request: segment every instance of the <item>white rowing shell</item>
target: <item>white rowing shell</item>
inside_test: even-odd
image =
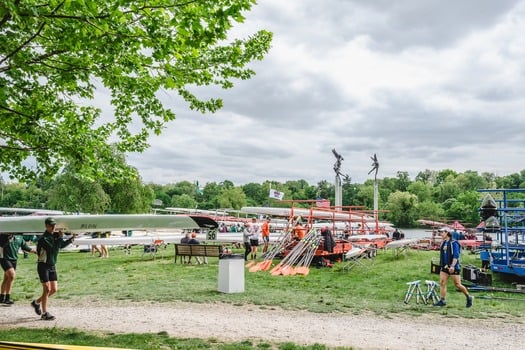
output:
[[[75,233],[101,231],[127,230],[177,229],[199,229],[199,224],[192,217],[185,215],[163,215],[141,214],[123,215],[125,214],[107,214],[105,215],[65,215],[53,216],[56,222],[55,230]],[[42,234],[45,229],[45,216],[22,216],[20,217],[0,217],[0,233],[16,233],[20,234],[25,233]]]

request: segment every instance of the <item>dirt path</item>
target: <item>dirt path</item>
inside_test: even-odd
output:
[[[181,337],[215,338],[230,341],[249,339],[251,335],[256,334],[257,338],[275,342],[292,342],[300,344],[311,344],[318,343],[333,347],[338,346],[351,346],[358,349],[445,349],[449,350],[470,348],[481,349],[517,349],[522,347],[525,333],[525,318],[506,319],[476,320],[447,317],[434,314],[417,318],[404,315],[394,315],[390,318],[380,317],[371,314],[363,315],[339,314],[321,314],[302,311],[285,311],[278,309],[269,309],[251,305],[235,306],[224,304],[205,304],[183,303],[142,305],[126,303],[119,307],[115,306],[95,304],[90,306],[74,307],[55,300],[50,311],[58,318],[54,321],[41,321],[29,305],[16,304],[10,307],[0,307],[0,327],[72,327],[88,331],[109,331],[121,333],[132,332],[167,332],[170,336]]]

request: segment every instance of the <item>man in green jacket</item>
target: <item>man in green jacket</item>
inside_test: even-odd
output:
[[[16,269],[19,249],[21,249],[25,252],[29,252],[36,253],[36,250],[30,248],[21,235],[3,234],[0,237],[0,247],[1,251],[0,258],[0,264],[4,272],[3,280],[1,285],[0,296],[0,303],[10,306],[14,303],[10,298],[11,291],[16,274]]]
[[[65,247],[74,241],[74,236],[64,241],[62,231],[54,232],[56,221],[50,217],[45,220],[45,225],[46,229],[42,237],[38,240],[37,247],[38,264],[37,265],[38,274],[43,288],[42,294],[38,299],[33,300],[31,304],[37,314],[41,315],[41,319],[46,320],[55,320],[54,316],[47,312],[47,305],[49,297],[58,291],[58,277],[55,264],[56,265],[58,254],[60,249]]]

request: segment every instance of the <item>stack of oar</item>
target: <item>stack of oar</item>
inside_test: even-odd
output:
[[[293,266],[299,262],[302,261],[301,265],[302,269],[300,269],[301,273],[306,274],[304,268],[307,261],[306,259],[309,259],[308,266],[311,261],[312,260],[319,243],[319,238],[317,235],[316,230],[311,230],[303,239],[299,241],[291,251],[282,259],[280,263],[271,270],[271,275],[290,275],[298,273]],[[305,255],[309,257],[305,259]]]
[[[297,264],[294,269],[294,274],[308,275],[310,270],[309,267],[318,248],[319,244],[321,240],[321,237],[316,237],[308,246],[305,251],[301,259]]]
[[[257,263],[253,261],[245,265],[248,267],[250,272],[264,271],[268,270],[271,266],[273,260],[278,254],[282,252],[292,239],[293,233],[293,228],[295,225],[297,220],[293,222],[290,219],[287,229],[283,231],[274,244],[272,245],[270,250],[263,255],[264,260]]]

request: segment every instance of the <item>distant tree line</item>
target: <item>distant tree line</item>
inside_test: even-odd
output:
[[[109,182],[85,178],[66,168],[61,174],[49,180],[38,180],[31,184],[17,183],[1,183],[0,207],[40,208],[87,213],[146,213],[152,210],[170,207],[207,209],[240,209],[244,206],[290,206],[290,202],[276,200],[269,197],[270,188],[284,193],[284,200],[304,200],[327,199],[334,205],[335,189],[334,184],[324,180],[312,185],[304,180],[293,180],[284,182],[268,181],[261,183],[250,183],[238,186],[228,180],[206,183],[201,188],[197,182],[184,181],[162,185],[143,182],[136,169],[130,168],[131,172],[135,171],[135,176],[130,179]],[[449,222],[457,220],[468,226],[473,227],[479,223],[479,208],[481,195],[477,190],[484,188],[525,188],[525,171],[505,176],[497,176],[491,173],[479,173],[475,171],[458,172],[448,169],[438,171],[426,170],[419,173],[414,179],[410,179],[407,172],[399,171],[397,177],[378,179],[380,219],[389,221],[399,227],[407,228],[417,226],[416,219],[426,219]],[[343,181],[342,205],[361,207],[368,210],[373,209],[374,181],[369,179],[362,184],[351,183],[351,178],[347,177]],[[525,193],[511,193],[516,198],[525,198]],[[310,203],[297,202],[296,206],[306,206]]]

